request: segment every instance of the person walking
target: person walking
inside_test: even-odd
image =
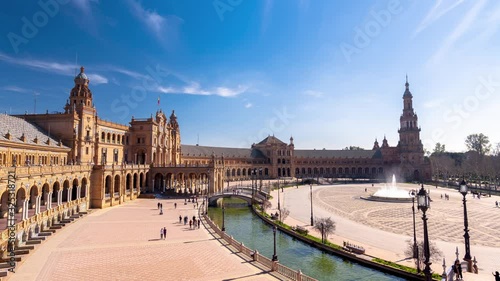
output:
[[[176,210],[177,204],[177,203],[174,203],[174,207]]]
[[[498,201],[495,201],[495,204],[497,208],[498,206]]]
[[[160,209],[160,202],[158,202],[157,207],[158,205],[158,209]]]
[[[496,273],[492,273],[495,278],[495,281],[500,281],[500,273],[497,271],[494,272]]]
[[[161,240],[163,240],[163,229],[160,229],[160,232]]]
[[[192,220],[189,220],[189,226],[191,230],[192,228]]]
[[[167,230],[165,226],[163,229],[163,239],[166,239],[167,234]]]
[[[183,216],[179,215],[179,222],[181,225],[182,221],[182,217]]]
[[[461,262],[460,264],[459,262],[457,266],[458,276],[460,279],[461,280],[463,279],[462,272]]]
[[[188,217],[186,215],[184,218],[184,225],[186,225],[188,221]]]
[[[200,229],[201,219],[198,219],[198,229]]]

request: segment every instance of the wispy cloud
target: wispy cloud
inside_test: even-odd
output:
[[[143,6],[140,2],[133,0],[129,0],[129,5],[135,17],[139,19],[147,28],[151,32],[155,35],[158,39],[163,40],[168,33],[170,28],[175,28],[184,21],[176,16],[171,15],[163,16],[154,10],[149,10],[143,7]]]
[[[253,107],[253,104],[249,102],[248,101],[245,105],[245,109],[246,107],[247,109]]]
[[[85,14],[87,15],[91,14],[91,2],[96,3],[100,2],[97,0],[73,0],[72,2],[74,6],[80,10]]]
[[[102,84],[106,84],[108,83],[108,79],[105,77],[101,75],[97,74],[87,74],[87,77],[90,79],[91,83],[96,84],[94,85]]]
[[[488,0],[479,0],[469,11],[462,20],[455,28],[445,39],[441,46],[434,54],[431,58],[430,63],[436,63],[440,61],[442,56],[447,53],[453,47],[457,40],[459,40],[471,27],[474,23],[479,14],[484,6]]]
[[[317,98],[320,98],[324,96],[324,93],[322,92],[311,90],[306,90],[304,93],[305,95]]]
[[[261,30],[263,32],[265,32],[270,24],[271,18],[272,9],[273,9],[274,0],[264,0],[264,4],[262,13]]]
[[[235,88],[221,87],[217,87],[211,90],[204,89],[200,87],[199,83],[193,82],[191,84],[181,88],[171,87],[158,86],[154,89],[158,92],[168,94],[178,94],[201,95],[206,95],[204,96],[212,95],[224,97],[234,97],[239,95],[245,92],[249,88],[241,85]]]
[[[46,61],[34,59],[22,58],[15,58],[2,53],[0,53],[0,60],[10,64],[16,65],[32,69],[38,71],[53,73],[61,75],[72,76],[74,75],[74,72],[77,67],[75,64],[67,63],[63,63],[52,61]],[[92,82],[96,84],[101,84],[108,83],[108,79],[101,75],[94,73],[87,73],[87,75]]]
[[[437,0],[433,7],[430,10],[425,17],[420,23],[414,32],[413,36],[415,36],[419,33],[425,29],[434,22],[438,20],[443,16],[464,2],[466,0],[451,0],[447,1],[443,0]]]
[[[10,85],[9,86],[5,86],[1,88],[2,90],[7,91],[19,93],[33,93],[33,91],[25,88],[17,87],[19,86]]]

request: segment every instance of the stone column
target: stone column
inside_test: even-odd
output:
[[[57,206],[61,205],[62,203],[62,190],[59,190],[57,196]]]
[[[76,199],[80,199],[81,186],[77,186],[77,194]]]
[[[23,203],[23,220],[28,218],[28,212],[29,202],[26,198]]]
[[[47,194],[46,192],[46,196],[45,203],[46,201],[47,210],[50,210],[51,208],[51,202],[52,196],[51,198],[52,192],[48,192]]]
[[[40,195],[36,197],[35,204],[35,215],[40,213],[41,195],[40,197]]]
[[[74,187],[70,187],[72,188],[68,188],[67,198],[67,202],[70,202],[71,200],[72,191]]]

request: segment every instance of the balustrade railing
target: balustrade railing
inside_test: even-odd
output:
[[[302,274],[300,270],[296,271],[285,266],[277,262],[272,261],[272,260],[245,246],[241,243],[236,240],[231,236],[219,229],[218,227],[208,216],[204,215],[205,220],[212,230],[216,233],[229,244],[231,245],[240,252],[251,258],[268,268],[272,271],[276,271],[281,275],[286,277],[292,280],[299,281],[318,281],[311,277]]]

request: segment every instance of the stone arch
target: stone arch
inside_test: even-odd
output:
[[[114,180],[113,189],[114,196],[119,196],[120,192],[120,188],[121,184],[120,183],[121,179],[120,178],[120,174],[119,176],[118,174],[114,176]]]
[[[338,174],[341,175],[343,174],[343,169],[344,168],[340,167],[338,169]]]
[[[60,189],[60,184],[57,180],[56,182],[54,182],[52,189],[52,203],[58,205],[59,201],[58,202],[59,195],[61,188]]]
[[[133,188],[137,188],[136,189],[138,188],[140,183],[138,181],[138,175],[139,174],[135,173],[133,175]]]
[[[41,205],[41,207],[44,207],[45,205],[45,210],[46,210],[48,206],[46,205],[50,202],[49,201],[48,195],[50,191],[50,187],[48,183],[45,183],[42,187]]]
[[[109,176],[106,176],[105,181],[105,190],[104,188],[105,195],[110,195],[111,191],[112,184],[112,180],[111,175],[107,175]]]
[[[81,184],[80,197],[81,198],[83,198],[87,197],[87,190],[88,186],[87,179],[84,177],[82,180]]]
[[[65,180],[63,183],[63,187],[62,198],[61,202],[63,203],[68,202],[68,195],[69,189],[70,183],[69,185],[69,180]]]
[[[71,199],[72,201],[77,199],[78,197],[78,191],[79,183],[77,178],[76,177],[73,181],[71,193],[72,193],[71,195]]]
[[[144,173],[142,172],[140,173],[139,174],[139,182],[137,187],[134,186],[134,188],[138,189],[139,188],[144,186]]]
[[[236,170],[234,167],[231,172],[231,176],[234,177],[236,176]]]
[[[36,206],[36,198],[38,197],[39,193],[38,187],[35,185],[34,185],[30,188],[29,195],[29,199],[28,208],[30,209],[34,209]]]
[[[24,202],[26,199],[26,190],[22,187],[20,188],[19,188],[16,194],[16,212],[19,213],[23,211],[24,206]]]
[[[160,191],[158,190],[162,190],[164,177],[162,173],[156,173],[154,177],[154,185],[153,190]]]
[[[131,190],[132,186],[132,175],[129,173],[127,173],[126,178],[125,189],[129,191]]]
[[[2,218],[6,218],[8,215],[8,203],[9,191],[7,190],[5,190],[2,194],[0,201],[0,217]]]

